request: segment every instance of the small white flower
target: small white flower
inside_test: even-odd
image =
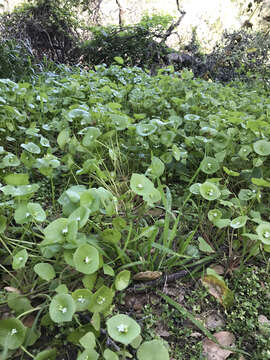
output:
[[[97,299],[97,303],[100,305],[102,305],[105,301],[106,299],[103,297],[99,296]]]
[[[81,296],[77,299],[78,302],[82,304],[85,303],[85,298]]]
[[[117,326],[117,330],[121,333],[127,333],[128,329],[128,326],[124,324],[121,324]]]
[[[87,255],[84,261],[87,265],[91,260]]]
[[[64,234],[68,233],[68,229],[66,228],[65,228],[62,230],[62,234]]]
[[[137,187],[137,188],[142,189],[143,189],[143,185],[142,184],[138,184]]]
[[[270,236],[270,232],[266,231],[264,234],[264,236],[265,238],[269,238]]]
[[[13,335],[17,333],[18,332],[16,328],[14,328],[10,331],[10,335]]]

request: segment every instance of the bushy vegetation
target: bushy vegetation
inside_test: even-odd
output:
[[[24,82],[16,83],[7,79],[0,79],[0,101],[2,142],[1,149],[1,243],[1,281],[4,285],[1,294],[1,314],[5,308],[6,318],[0,321],[0,343],[3,359],[15,358],[18,350],[33,354],[36,359],[55,358],[64,343],[69,343],[68,352],[74,351],[78,359],[91,358],[115,359],[133,357],[147,359],[162,353],[162,359],[169,359],[167,345],[157,338],[143,342],[144,332],[137,321],[120,312],[119,302],[135,273],[148,271],[155,277],[184,268],[194,276],[199,276],[204,268],[221,258],[227,268],[236,267],[244,274],[246,263],[251,259],[266,267],[269,255],[269,157],[270,151],[268,114],[269,110],[269,97],[259,81],[251,87],[242,83],[226,86],[194,78],[191,72],[174,73],[171,68],[160,70],[156,76],[151,76],[140,69],[122,67],[123,59],[118,57],[114,60],[119,63],[108,67],[102,65],[89,72],[63,67],[61,73],[47,73],[35,79],[35,83]],[[234,305],[233,294],[222,277],[209,270],[203,280],[205,284],[217,284],[221,292],[220,302],[227,309]],[[190,317],[186,310],[175,305],[179,312]],[[51,349],[42,341],[50,337]],[[203,330],[207,336],[211,336],[208,330]],[[46,351],[37,355],[37,349]]]

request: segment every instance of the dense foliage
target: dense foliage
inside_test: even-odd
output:
[[[259,81],[251,87],[241,83],[227,86],[193,78],[192,72],[174,73],[171,67],[160,70],[156,76],[150,76],[139,68],[122,68],[123,58],[115,57],[117,65],[96,67],[95,71],[84,71],[63,67],[59,74],[49,72],[35,79],[34,83],[24,82],[16,83],[7,79],[0,79],[0,106],[2,142],[0,149],[1,192],[0,225],[2,247],[0,252],[1,280],[5,288],[1,293],[1,306],[6,308],[8,319],[0,321],[0,343],[3,359],[14,358],[17,348],[31,352],[39,359],[57,356],[53,348],[36,356],[37,349],[43,350],[42,339],[54,334],[61,337],[61,343],[52,342],[52,346],[60,348],[64,341],[72,344],[79,359],[89,358],[96,359],[102,355],[104,359],[132,358],[147,359],[162,353],[162,359],[169,359],[168,350],[161,340],[149,340],[140,344],[144,335],[139,324],[126,315],[118,314],[117,299],[130,283],[131,275],[139,271],[166,272],[181,268],[191,269],[193,277],[217,258],[227,259],[227,266],[240,266],[240,271],[244,271],[245,262],[254,257],[263,265],[267,261],[270,246],[269,199],[270,176],[269,169],[270,142],[269,137],[269,97]],[[222,278],[209,271],[203,282],[213,281],[221,287],[223,294],[221,302],[226,309],[233,305],[233,296]],[[31,321],[31,330],[27,329],[26,320]],[[30,313],[35,319],[29,320]]]

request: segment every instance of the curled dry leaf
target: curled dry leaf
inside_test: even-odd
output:
[[[4,288],[7,292],[18,293],[16,294],[21,294],[20,290],[16,288],[8,286],[4,287]]]
[[[219,345],[215,343],[211,340],[207,338],[203,340],[203,347],[204,355],[206,356],[207,360],[226,360],[233,352],[229,350],[222,349]],[[225,331],[220,331],[222,332],[215,333],[214,335],[220,345],[228,347],[234,346],[235,338],[233,334],[229,332]]]
[[[212,270],[213,269],[218,275],[223,275],[225,271],[225,270],[223,266],[218,264],[214,264],[213,266],[210,266]]]
[[[206,317],[205,324],[208,329],[213,330],[219,327],[221,327],[225,325],[225,322],[222,316],[219,314],[215,312],[212,312],[211,314]]]
[[[158,279],[162,276],[162,272],[156,271],[146,271],[144,272],[140,272],[136,274],[133,276],[133,280],[140,281],[150,281]]]

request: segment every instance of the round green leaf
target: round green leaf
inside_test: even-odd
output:
[[[200,192],[201,196],[207,200],[211,201],[215,200],[219,198],[221,194],[220,191],[216,185],[210,182],[206,181],[206,182],[200,185]]]
[[[92,294],[88,289],[77,289],[72,293],[72,297],[74,300],[76,304],[76,311],[86,311],[90,303]]]
[[[264,156],[266,156],[270,155],[270,142],[265,140],[259,140],[253,144],[254,150],[257,154]]]
[[[141,329],[137,322],[128,316],[126,315],[120,314],[115,316],[114,316],[107,321],[106,323],[109,336],[114,340],[123,344],[126,345],[130,344],[139,334],[140,336]]]
[[[54,297],[51,302],[49,308],[49,312],[51,320],[57,323],[67,322],[71,321],[74,313],[75,313],[76,309],[76,305],[71,295],[65,294],[59,294],[55,296]]]
[[[35,360],[55,360],[57,353],[56,349],[49,349],[45,350],[39,353],[34,359]]]
[[[137,124],[136,129],[137,134],[141,136],[148,136],[152,134],[157,130],[157,126],[153,124]]]
[[[119,360],[119,359],[118,355],[109,349],[106,349],[103,354],[104,359],[107,360]]]
[[[12,267],[15,271],[16,270],[23,268],[24,268],[28,258],[28,254],[26,249],[24,249],[20,251],[15,255],[13,257]]]
[[[201,169],[204,173],[208,174],[212,174],[216,172],[219,168],[219,162],[214,158],[210,157],[206,157],[202,160],[201,165]]]
[[[52,222],[44,229],[45,241],[46,244],[63,243],[66,239],[66,238],[68,231],[68,226],[69,220],[65,218],[58,218]]]
[[[94,333],[90,331],[91,332],[87,332],[83,337],[81,337],[79,341],[82,346],[86,349],[94,349],[96,345],[96,339]]]
[[[23,344],[26,330],[22,323],[17,319],[13,318],[8,318],[10,319],[0,320],[0,344],[3,348],[7,347],[9,349],[14,350],[18,348]]]
[[[189,189],[189,191],[193,194],[197,195],[200,194],[200,188],[201,184],[199,183],[194,183],[196,184],[192,184]]]
[[[246,201],[251,200],[251,199],[256,197],[256,190],[246,189],[241,189],[238,195],[238,198],[243,201]]]
[[[83,138],[82,143],[85,147],[89,147],[93,145],[94,144],[96,139],[101,135],[101,133],[99,129],[95,127],[89,127],[86,133]]]
[[[27,205],[27,209],[32,217],[33,217],[35,221],[40,222],[42,222],[46,220],[46,215],[45,211],[44,211],[39,203],[28,203]]]
[[[266,245],[270,245],[270,223],[266,222],[261,224],[256,228],[257,235],[258,233],[258,238]]]
[[[77,358],[77,360],[98,360],[99,358],[99,354],[93,349],[85,349]]]
[[[31,194],[37,191],[39,187],[39,185],[37,184],[33,184],[31,185],[24,185],[14,186],[8,185],[1,188],[5,195],[9,195],[17,197],[18,196],[22,196]]]
[[[82,273],[87,274],[91,274],[97,271],[98,270],[100,261],[99,260],[99,254],[98,250],[94,247],[88,244],[83,244],[78,247],[73,256],[74,263],[76,270]]]
[[[116,290],[121,291],[125,289],[129,284],[131,272],[127,270],[123,270],[118,274],[117,275],[115,279],[115,286]]]
[[[7,185],[14,185],[16,186],[21,185],[25,185],[29,184],[29,175],[27,174],[18,173],[16,174],[10,174],[4,177],[4,179]]]
[[[230,226],[235,229],[237,229],[245,226],[246,222],[248,218],[247,216],[240,216],[236,218],[231,221]]]
[[[221,219],[222,215],[222,212],[218,209],[213,209],[209,211],[208,214],[208,219],[212,222],[214,222],[220,219]]]
[[[144,195],[149,195],[151,194],[153,189],[154,189],[154,184],[148,179],[143,175],[139,174],[133,173],[131,179],[130,184],[132,191],[139,195],[143,196]]]
[[[115,126],[117,130],[123,130],[127,128],[129,124],[129,120],[128,116],[117,114],[110,114],[110,118],[112,122]]]
[[[92,295],[91,302],[88,308],[92,313],[98,313],[103,312],[107,310],[111,304],[114,296],[114,291],[110,288],[103,285],[97,290],[95,294]]]
[[[163,173],[165,169],[165,167],[162,161],[158,158],[154,156],[152,158],[151,166],[148,168],[147,173],[148,175],[148,172],[151,177],[160,177]]]
[[[151,340],[153,341],[148,341],[143,343],[139,348],[137,352],[137,354],[138,360],[169,360],[169,354],[167,348],[166,348],[161,340]]]
[[[39,146],[32,142],[30,142],[26,144],[21,144],[21,147],[28,151],[29,152],[35,154],[39,154],[41,151],[39,147]]]
[[[5,167],[15,167],[20,165],[20,161],[17,156],[11,153],[6,154],[2,160],[2,166]]]
[[[52,280],[55,276],[55,271],[52,265],[48,263],[39,263],[34,266],[34,270],[37,275],[42,279],[46,281],[48,281]]]
[[[186,114],[184,117],[185,120],[188,121],[198,121],[200,120],[200,116],[193,114]]]
[[[168,147],[169,145],[170,147],[176,135],[173,131],[167,130],[169,131],[164,131],[161,133],[160,142],[164,145]]]

